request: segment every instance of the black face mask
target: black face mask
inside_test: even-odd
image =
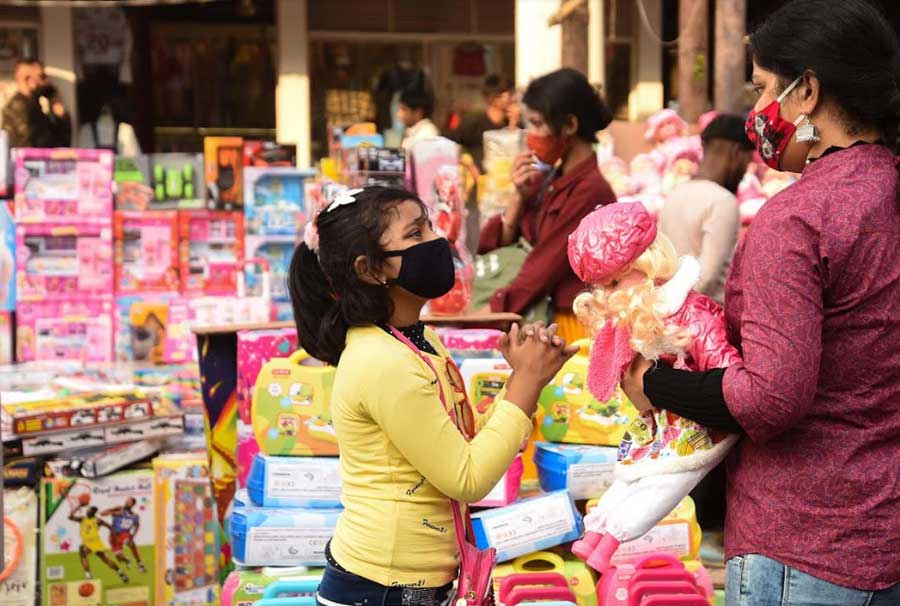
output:
[[[455,266],[451,248],[449,242],[443,238],[418,244],[401,251],[390,251],[385,253],[385,257],[402,257],[402,262],[398,278],[393,280],[389,280],[389,284],[399,286],[413,294],[426,299],[436,299],[448,293],[453,288],[455,281]]]

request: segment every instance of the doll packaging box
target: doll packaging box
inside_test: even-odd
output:
[[[283,167],[268,168],[248,167],[244,169],[244,198],[245,227],[248,234],[268,236],[292,236],[296,239],[307,221],[308,215],[304,193],[306,180],[315,176],[314,171]]]
[[[9,203],[0,203],[0,311],[14,311],[16,303],[16,259],[15,255],[16,235],[16,226]]]
[[[485,510],[472,515],[472,523],[476,544],[479,549],[486,549],[490,547],[497,549],[497,562],[503,562],[523,555],[569,542],[579,537],[583,529],[581,517],[568,493],[564,491],[559,491],[522,501],[506,507]]]
[[[204,142],[204,152],[205,176],[208,205],[211,208],[231,210],[243,206],[243,139],[239,137],[205,137]]]
[[[330,401],[335,369],[313,359],[304,350],[298,350],[286,358],[274,358],[265,363],[256,379],[251,408],[251,419],[255,435],[262,453],[270,455],[297,456],[338,456],[338,446],[331,418]]]
[[[180,211],[179,215],[180,261],[182,293],[190,295],[235,295],[237,291],[237,272],[241,270],[240,264],[244,256],[244,240],[243,213],[238,211]]]
[[[149,293],[121,296],[117,297],[115,313],[115,360],[124,361],[151,362],[155,364],[163,363],[168,326],[169,310],[173,296],[162,293]]]
[[[44,606],[153,606],[154,546],[152,511],[152,471],[121,472],[101,479],[46,479],[42,482],[40,510],[42,545],[40,560],[40,574]]]
[[[60,225],[50,223],[34,224],[19,224],[16,230],[17,301],[33,301],[66,300],[109,297],[113,291],[113,246],[111,226],[87,223]]]
[[[17,358],[18,362],[35,361],[53,361],[110,362],[113,358],[113,330],[112,301],[107,299],[87,299],[73,302],[53,300],[42,302],[20,302],[17,308],[17,325],[16,338]]]
[[[218,579],[218,523],[209,474],[209,465],[205,454],[164,454],[153,461],[153,500],[155,517],[156,571],[156,583],[155,604],[190,604],[200,606],[218,605],[219,588]]]
[[[116,292],[123,294],[142,292],[178,292],[180,279],[178,245],[178,223],[176,211],[115,211],[114,218],[115,257],[115,280]]]
[[[112,183],[113,179],[113,154],[110,150],[42,149],[23,148],[15,151],[15,196],[16,216],[18,223],[69,222],[75,217],[82,221],[96,221],[108,223],[112,215],[113,205]]]

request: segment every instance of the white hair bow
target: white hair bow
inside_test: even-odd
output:
[[[355,203],[357,201],[355,196],[364,191],[360,188],[356,188],[339,193],[334,199],[332,203],[326,208],[325,213],[329,213],[339,207]]]

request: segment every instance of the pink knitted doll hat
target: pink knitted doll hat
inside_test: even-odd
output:
[[[595,285],[602,284],[620,273],[638,258],[653,242],[657,235],[657,224],[640,202],[610,204],[596,210],[584,218],[576,230],[569,236],[568,253],[570,264],[577,276],[585,283]],[[590,356],[588,378],[588,388],[598,401],[603,402],[610,400],[635,354],[631,347],[629,328],[608,322],[596,330]]]

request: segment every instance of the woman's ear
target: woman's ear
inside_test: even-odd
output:
[[[821,92],[821,84],[814,72],[808,70],[804,75],[800,91],[800,111],[804,114],[811,115],[819,105]]]
[[[571,137],[575,136],[579,129],[579,121],[576,115],[569,115],[566,119],[561,130],[561,134],[567,137]]]
[[[386,286],[386,279],[383,277],[376,276],[370,268],[366,256],[360,255],[354,260],[354,269],[359,279],[368,284]]]

